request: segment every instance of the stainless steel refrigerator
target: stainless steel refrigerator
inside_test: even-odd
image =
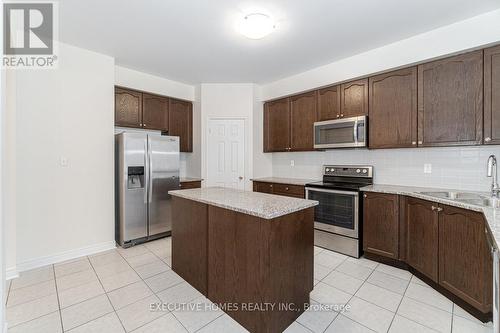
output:
[[[115,141],[115,147],[116,221],[115,235],[117,243],[124,247],[130,246],[167,235],[171,232],[171,217],[170,213],[171,197],[168,193],[169,190],[179,189],[179,167],[180,163],[179,144],[179,137],[130,132],[116,134]]]

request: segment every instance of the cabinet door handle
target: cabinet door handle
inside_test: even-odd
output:
[[[287,187],[284,189],[287,191],[290,189]]]
[[[437,211],[440,212],[444,209],[440,207],[437,207]]]
[[[367,198],[367,194],[364,194],[363,197],[366,198]]]
[[[344,114],[341,114],[340,117],[344,117]]]
[[[412,141],[412,145],[416,145],[418,143],[416,141]]]
[[[143,124],[143,127],[146,127],[146,124]]]
[[[336,118],[340,118],[340,114],[338,114],[337,113]]]
[[[437,207],[433,206],[431,206],[431,208],[434,212],[435,211]]]
[[[270,185],[270,188],[273,188],[273,185]]]
[[[483,140],[486,142],[491,142],[491,138],[489,137],[487,137]]]
[[[418,141],[419,146],[420,145],[423,144],[423,141]]]

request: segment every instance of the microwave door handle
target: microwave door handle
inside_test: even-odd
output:
[[[358,143],[358,120],[355,120],[354,123],[354,127],[353,131],[354,137],[354,143]]]

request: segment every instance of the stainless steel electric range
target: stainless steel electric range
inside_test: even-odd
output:
[[[362,196],[359,189],[373,183],[373,166],[355,166],[325,165],[323,168],[323,181],[306,184],[306,198],[319,201],[319,205],[315,207],[315,245],[348,255],[354,257],[359,258],[362,253],[361,247],[362,225]]]

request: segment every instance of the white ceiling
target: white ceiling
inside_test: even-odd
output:
[[[62,41],[115,57],[117,64],[186,83],[233,82],[245,82],[266,83],[371,49],[489,11],[499,8],[500,2],[496,0],[285,0],[262,1],[207,0],[60,0],[60,36]],[[274,17],[278,26],[274,33],[262,40],[250,40],[238,34],[234,28],[236,19],[250,12],[264,12]]]

